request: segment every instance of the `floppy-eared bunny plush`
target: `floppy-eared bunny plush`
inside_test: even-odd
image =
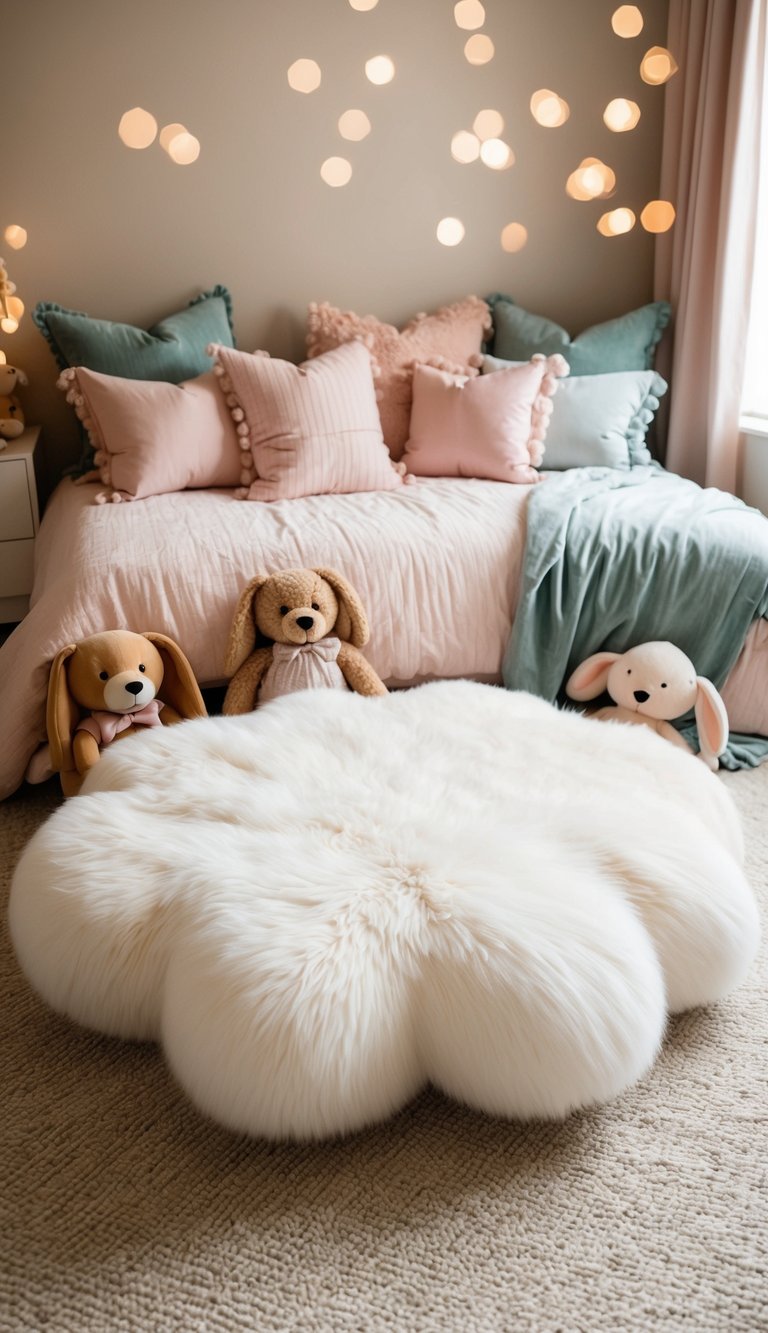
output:
[[[162,633],[115,630],[98,633],[61,649],[52,662],[49,680],[46,718],[48,746],[34,756],[26,773],[29,781],[40,781],[58,771],[65,796],[77,795],[87,772],[98,762],[103,746],[145,727],[171,724],[190,718],[208,715],[192,668],[178,645]]]
[[[727,747],[729,727],[725,706],[714,685],[707,679],[697,675],[693,663],[679,648],[668,642],[649,642],[637,646],[622,654],[604,651],[591,656],[574,671],[566,683],[566,695],[577,701],[592,700],[607,691],[617,706],[599,708],[591,715],[599,719],[649,725],[664,738],[685,749],[689,748],[682,736],[668,723],[693,708],[700,742],[700,757],[713,771],[718,769],[718,758]]]
[[[231,679],[223,705],[224,714],[242,714],[279,695],[316,687],[349,689],[361,695],[384,695],[388,691],[360,651],[369,638],[367,619],[358,594],[342,575],[328,568],[284,570],[270,575],[259,575],[250,581],[239,598],[230,634],[225,669]]]

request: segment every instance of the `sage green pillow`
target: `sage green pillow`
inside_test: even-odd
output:
[[[528,361],[536,352],[546,356],[561,353],[569,364],[573,377],[623,371],[652,369],[655,349],[670,318],[670,304],[664,301],[654,302],[603,323],[592,326],[573,338],[561,327],[550,319],[529,313],[507,296],[497,293],[486,298],[492,312],[494,335],[486,349],[495,356],[507,360]]]

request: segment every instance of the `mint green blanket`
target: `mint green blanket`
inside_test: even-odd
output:
[[[521,596],[503,663],[503,684],[565,704],[564,681],[580,662],[598,650],[622,651],[649,640],[671,640],[691,658],[698,672],[720,688],[737,659],[753,619],[768,616],[768,519],[728,493],[702,488],[653,464],[624,472],[600,468],[577,469],[549,476],[531,492]],[[732,734],[721,763],[730,768],[754,766],[768,755],[768,739]],[[689,717],[675,723],[697,749],[696,730]]]

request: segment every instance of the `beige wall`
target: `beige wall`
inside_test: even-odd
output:
[[[652,298],[652,238],[641,230],[609,241],[594,226],[603,209],[625,203],[637,211],[658,191],[663,90],[645,86],[637,70],[646,47],[665,42],[667,0],[641,0],[646,29],[636,40],[620,40],[610,30],[611,0],[486,0],[486,31],[496,43],[495,60],[472,68],[461,54],[466,37],[453,22],[453,0],[383,0],[369,13],[354,12],[346,0],[94,0],[8,0],[3,17],[3,187],[0,196],[0,230],[17,221],[30,232],[24,251],[0,247],[28,310],[42,298],[104,318],[146,324],[173,311],[202,289],[222,281],[233,293],[238,344],[300,359],[307,301],[322,299],[396,322],[464,294],[502,290],[575,330]],[[54,387],[54,362],[27,315],[16,335],[0,335],[0,347],[30,375],[24,399],[29,418],[43,421],[49,474],[77,450],[74,426]],[[115,132],[122,112],[138,103],[153,112],[160,124],[179,120],[202,141],[201,157],[192,167],[174,166],[159,146],[131,152]],[[452,161],[449,140],[485,106],[502,112],[517,164],[505,173]],[[617,190],[612,203],[575,203],[564,194],[565,179],[584,156],[600,156],[617,171]],[[571,104],[571,118],[561,130],[546,130],[533,123],[527,101],[538,87],[552,88]],[[602,108],[615,96],[633,97],[642,107],[640,126],[629,134],[611,134],[602,123]],[[315,57],[324,72],[320,89],[309,97],[290,91],[285,70],[299,56]],[[346,144],[337,133],[336,118],[350,106],[366,110],[374,129],[362,144]],[[348,186],[332,190],[319,179],[320,162],[336,153],[350,158],[355,172]],[[363,75],[364,60],[382,51],[394,58],[398,74],[391,85],[377,89]],[[467,227],[464,243],[450,250],[436,243],[435,224],[444,215],[458,215]],[[501,251],[499,233],[506,222],[521,221],[530,231],[527,247],[513,256]]]

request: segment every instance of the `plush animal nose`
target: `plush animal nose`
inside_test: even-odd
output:
[[[126,684],[124,687],[128,692],[136,696],[143,690],[143,682],[138,681],[134,681]]]
[[[303,629],[307,631],[312,628],[315,622],[313,617],[309,616],[301,616],[297,618],[296,623]]]
[[[647,701],[650,696],[648,691],[641,690],[635,690],[634,693],[634,697],[637,702],[640,703]]]

